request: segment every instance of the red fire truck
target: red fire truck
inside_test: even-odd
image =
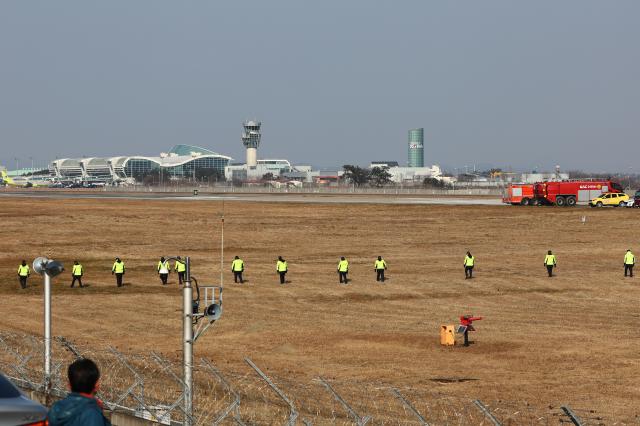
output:
[[[510,204],[533,205],[541,205],[574,206],[578,203],[586,204],[592,199],[606,192],[623,192],[621,185],[611,180],[566,180],[562,181],[550,181],[538,182],[534,184],[511,184],[507,189],[507,193],[502,202]],[[526,196],[523,194],[531,194],[531,196]]]
[[[503,202],[507,204],[518,205],[528,205],[534,198],[534,184],[510,184],[506,189],[505,195],[503,198]]]

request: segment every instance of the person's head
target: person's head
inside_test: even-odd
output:
[[[377,256],[379,257],[377,258],[379,261],[383,259],[382,258],[381,256]]]
[[[466,255],[468,256],[466,257],[472,257],[471,253],[469,252],[471,251],[467,251]]]
[[[279,256],[278,259],[279,261],[283,261],[283,260],[282,256]]]
[[[548,250],[548,255],[552,255],[552,251],[550,250]]]
[[[24,260],[22,260],[21,264],[22,266],[26,266],[26,261]]]
[[[161,257],[160,261],[163,262],[165,261],[165,258],[163,257]]]
[[[627,252],[631,252],[631,249],[628,249]]]
[[[343,257],[342,255],[341,260],[343,260],[344,262],[345,258],[344,255]]]
[[[76,265],[80,264],[79,263],[78,260],[75,260],[74,263]]]
[[[236,254],[235,259],[239,259],[239,255],[238,257]]]
[[[72,392],[77,393],[93,394],[97,392],[98,382],[100,378],[100,373],[98,367],[92,360],[85,358],[80,358],[68,366],[68,378],[70,386]]]
[[[177,260],[181,260],[181,257],[179,256],[176,257]]]
[[[119,257],[116,257],[115,261],[118,262],[120,262],[121,261]]]

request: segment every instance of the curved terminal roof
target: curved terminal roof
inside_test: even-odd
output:
[[[80,167],[80,160],[76,159],[62,159],[55,161],[58,163],[59,167]]]
[[[217,153],[208,149],[197,146],[191,145],[178,144],[173,147],[169,152],[169,154],[174,154],[180,156],[190,156],[195,153],[202,155],[221,155]]]
[[[108,166],[108,159],[104,158],[99,158],[95,157],[97,158],[89,158],[82,161],[85,165],[90,167],[95,166],[101,167]]]

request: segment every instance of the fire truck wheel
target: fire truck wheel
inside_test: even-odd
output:
[[[529,203],[529,205],[534,206],[538,206],[540,204],[539,201],[540,200],[535,199],[531,199]]]
[[[522,206],[526,206],[529,205],[529,199],[525,197],[524,199],[523,197],[520,203]]]
[[[556,205],[559,207],[564,207],[566,204],[566,199],[563,197],[557,197],[556,200]]]
[[[575,197],[568,197],[566,201],[567,206],[570,207],[574,207],[576,205],[576,201]]]

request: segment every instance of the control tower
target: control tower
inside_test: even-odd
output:
[[[245,121],[243,124],[242,142],[246,149],[246,163],[247,167],[255,168],[257,164],[257,149],[260,143],[261,137],[260,129],[261,127],[261,122],[253,121]]]

